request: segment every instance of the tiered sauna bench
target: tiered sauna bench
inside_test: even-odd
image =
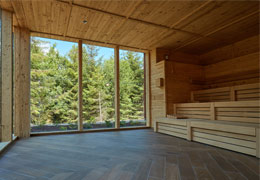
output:
[[[198,92],[193,92],[193,100],[196,99],[196,103],[181,103],[173,105],[174,115],[170,115],[166,117],[157,119],[155,123],[155,131],[158,132],[182,138],[223,148],[255,156],[260,157],[260,137],[259,122],[260,114],[259,107],[260,109],[259,96],[259,84],[252,84],[250,85],[236,86],[229,88],[222,88],[206,90]],[[233,101],[219,102],[199,102],[198,99],[203,99],[203,101],[217,100],[218,96],[226,99],[232,97]],[[213,91],[215,95],[212,95]],[[238,101],[234,100],[241,99]]]

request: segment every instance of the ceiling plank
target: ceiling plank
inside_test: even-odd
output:
[[[258,11],[254,12],[240,18],[233,21],[218,28],[213,31],[209,32],[210,33],[205,34],[205,36],[209,36],[213,34],[218,32],[219,31],[228,27],[234,24],[244,20],[258,13],[259,13],[259,9]],[[174,49],[174,51],[176,51],[184,47],[188,46],[188,45],[198,41],[202,39],[203,38],[197,38],[197,39],[190,41],[187,42]]]
[[[69,24],[72,10],[73,6],[72,7],[73,0],[69,2],[70,6],[69,14],[68,18],[66,22],[66,26],[63,36],[66,36],[68,31]]]
[[[13,8],[14,9],[16,18],[18,23],[20,27],[28,27],[26,22],[25,19],[26,21],[24,10],[22,5],[22,1],[18,0],[14,0],[16,1],[11,1]]]
[[[152,26],[158,27],[164,29],[168,29],[173,31],[177,31],[192,35],[200,37],[204,37],[203,35],[187,31],[177,28],[167,26],[150,22],[145,21],[122,15],[102,10],[87,6],[74,3],[72,3],[72,6],[77,7],[79,7],[87,9],[91,11],[100,13],[108,15],[114,16],[136,22],[136,23],[140,23]],[[56,0],[57,2],[64,3],[68,4],[70,2],[65,2],[60,0]]]
[[[179,19],[180,20],[176,22],[170,26],[172,28],[179,24],[193,15],[199,11],[203,8],[207,6],[211,3],[213,2],[213,0],[209,0],[207,1],[197,8],[195,9],[185,16]]]
[[[172,28],[180,23],[190,17],[194,14],[198,12],[200,10],[208,5],[212,2],[212,0],[208,0],[210,1],[207,1],[197,8],[192,11],[192,12],[188,14],[172,25],[171,24],[171,28]],[[161,37],[163,38],[161,38],[157,41],[150,45],[150,47],[153,47],[160,42],[165,40],[166,39],[167,39],[173,35],[175,34],[175,30],[174,32],[168,32]]]
[[[122,21],[121,22],[118,26],[118,28],[116,30],[117,33],[121,28],[122,30],[122,28],[126,23],[128,19],[136,10],[144,1],[140,1],[139,3],[134,6],[130,12],[126,15],[126,19]],[[110,40],[114,38],[116,35],[116,33],[114,33],[114,35],[110,37]]]

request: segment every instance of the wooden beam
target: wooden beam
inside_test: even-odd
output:
[[[13,67],[12,57],[12,13],[0,9],[1,17],[1,31],[2,29],[1,36],[1,78],[1,88],[0,86],[1,92],[1,100],[0,107],[1,114],[0,112],[1,117],[0,122],[1,126],[0,137],[0,142],[7,142],[12,140],[12,116],[13,112],[12,99],[12,65]]]
[[[117,45],[114,49],[114,69],[115,75],[114,73],[115,77],[115,126],[116,128],[120,128],[120,92],[119,75],[120,77],[119,70],[119,48]]]
[[[150,70],[150,53],[148,52],[149,53],[144,53],[144,60],[145,76],[145,112],[146,126],[151,127],[151,87]]]
[[[139,127],[131,127],[117,128],[119,129],[115,128],[109,128],[95,129],[91,129],[80,131],[76,130],[68,131],[60,131],[44,132],[37,132],[31,133],[31,137],[40,136],[53,135],[70,134],[76,134],[87,133],[104,132],[114,132],[118,131],[133,130],[150,129],[150,127],[141,126]]]
[[[16,27],[14,28],[15,48],[14,58],[15,60],[15,79],[14,83],[15,107],[15,135],[20,138],[26,138],[30,137],[30,81],[30,33],[28,29],[20,28]]]
[[[83,97],[82,93],[83,89],[82,84],[82,40],[79,40],[78,45],[78,130],[81,131],[83,130],[83,110],[82,112],[83,108]]]

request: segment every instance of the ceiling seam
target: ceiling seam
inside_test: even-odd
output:
[[[139,48],[137,47],[124,45],[120,44],[112,43],[107,43],[102,41],[98,41],[94,40],[81,38],[69,36],[66,36],[66,38],[74,39],[75,41],[73,42],[78,42],[78,40],[88,41],[94,43],[98,43],[102,44],[106,45],[105,44],[113,46],[118,46],[128,48],[130,48],[142,51],[150,51],[150,49]],[[63,35],[59,35],[55,34],[42,32],[36,31],[31,31],[29,32],[34,33],[37,35],[35,36],[39,36],[36,34],[43,35],[60,37],[64,38],[64,36]],[[40,35],[39,37],[41,37]]]
[[[119,17],[117,18],[122,18],[128,20],[134,21],[140,23],[152,26],[157,26],[155,27],[167,29],[174,31],[177,31],[188,34],[199,37],[204,37],[203,35],[191,32],[176,28],[163,25],[150,22],[141,20],[139,19],[133,18],[118,14],[102,10],[90,7],[77,4],[73,3],[72,2],[72,6],[76,6],[76,7],[88,9],[88,10],[93,11],[100,13],[109,15]],[[65,2],[60,0],[56,0],[57,2],[62,3],[68,4],[70,2]]]
[[[256,11],[240,18],[228,24],[224,25],[221,27],[213,31],[206,34],[205,36],[208,36],[213,34],[232,25],[238,22],[243,21],[243,20],[248,18],[260,12],[259,11],[259,10]],[[197,39],[190,41],[189,41],[186,43],[174,49],[173,52],[175,52],[175,51],[187,46],[188,45],[198,41],[199,40],[203,39],[201,38],[197,38]],[[229,44],[224,44],[227,45]]]

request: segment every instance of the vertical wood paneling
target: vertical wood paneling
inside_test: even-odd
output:
[[[14,92],[15,98],[15,135],[21,138],[26,138],[30,136],[30,33],[28,29],[21,28],[15,27],[15,63],[15,88]]]
[[[1,124],[0,141],[11,141],[12,139],[12,85],[12,13],[3,10],[1,11],[2,19],[2,34],[1,38],[2,42],[1,41],[2,48],[1,53],[2,59],[2,78],[1,76],[2,82],[2,90],[1,95],[2,99],[1,108]]]

